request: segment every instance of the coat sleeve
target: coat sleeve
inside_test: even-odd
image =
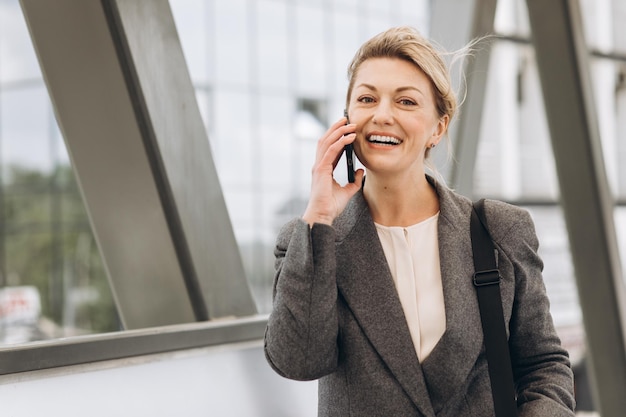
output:
[[[265,355],[269,363],[276,372],[285,377],[298,380],[314,380],[335,371],[338,359],[338,348],[337,344],[338,328],[335,243],[335,230],[329,225],[315,224],[311,227],[301,219],[295,219],[283,227],[278,236],[275,251],[276,274],[274,283],[273,306],[265,333]]]
[[[501,238],[494,237],[504,254],[512,263],[515,276],[515,294],[509,328],[510,335],[509,344],[517,392],[519,417],[537,417],[541,416],[564,417],[573,417],[575,405],[573,379],[568,353],[562,346],[554,327],[547,295],[542,275],[543,263],[537,253],[538,243],[533,223],[528,212],[517,207],[509,206],[503,209],[509,221],[502,221],[506,226],[497,233]]]

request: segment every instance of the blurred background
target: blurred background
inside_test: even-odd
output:
[[[346,67],[361,42],[393,25],[411,25],[430,35],[432,0],[170,0],[171,7],[246,274],[259,314],[270,313],[273,272],[273,245],[278,228],[290,218],[301,215],[306,204],[316,141],[329,125],[342,116],[347,85]],[[18,0],[0,0],[0,346],[123,330],[107,275],[63,138],[61,134]],[[526,6],[523,0],[498,0],[485,95],[472,195],[500,199],[527,208],[535,221],[545,267],[544,276],[557,329],[576,366],[584,362],[585,338],[565,223],[559,202],[559,189]],[[626,156],[626,26],[626,2],[619,0],[580,0],[585,38],[591,54],[591,73],[607,176],[616,205],[614,213],[622,264],[626,257],[626,165],[622,162]],[[346,181],[344,170],[337,170],[338,181]]]

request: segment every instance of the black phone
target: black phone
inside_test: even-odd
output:
[[[344,149],[347,166],[348,181],[351,183],[355,183],[354,157],[353,144],[345,145]],[[350,124],[347,110],[344,110],[344,116],[347,120],[345,125]]]

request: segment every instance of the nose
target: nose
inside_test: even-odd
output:
[[[373,123],[381,125],[387,125],[392,124],[394,119],[393,110],[391,104],[388,100],[381,100],[375,108],[372,119]]]

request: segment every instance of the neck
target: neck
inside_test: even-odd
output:
[[[436,214],[439,210],[439,198],[434,188],[428,181],[423,173],[419,175],[408,176],[403,179],[394,178],[389,180],[368,174],[365,186],[363,190],[364,196],[367,202],[373,219],[376,223],[387,226],[395,226],[406,227],[420,222]]]

